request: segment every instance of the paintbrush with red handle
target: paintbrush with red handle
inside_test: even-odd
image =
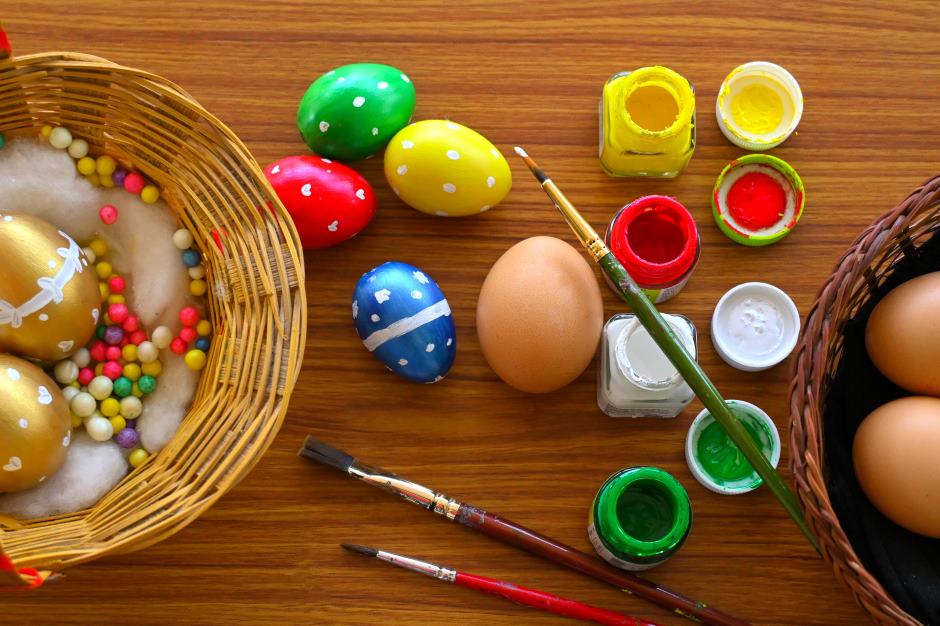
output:
[[[658,626],[654,623],[644,621],[610,610],[594,606],[541,591],[518,586],[514,584],[443,567],[416,559],[364,546],[342,543],[342,547],[354,553],[377,558],[388,563],[450,583],[478,591],[500,596],[519,604],[543,610],[555,614],[580,620],[613,626]]]

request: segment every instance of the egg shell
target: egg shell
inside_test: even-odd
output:
[[[447,120],[425,120],[405,127],[393,138],[386,149],[384,164],[385,175],[394,192],[408,205],[425,213],[449,217],[473,215],[483,212],[499,204],[511,190],[512,179],[510,168],[502,153],[484,136],[465,126]]]
[[[347,161],[363,159],[380,151],[397,132],[409,122],[415,106],[415,90],[410,78],[399,69],[388,65],[371,63],[358,63],[338,67],[324,74],[311,84],[301,100],[298,111],[298,126],[304,140],[310,149],[322,156]]]
[[[354,170],[340,163],[314,155],[286,157],[267,166],[263,172],[293,220],[304,248],[321,248],[336,245],[356,235],[367,226],[375,214],[376,202],[373,190],[367,181]]]
[[[937,314],[940,309],[940,272],[932,272],[907,281],[890,291],[873,309],[866,326],[866,349],[875,366],[892,382],[914,393],[928,395],[940,395],[940,329],[940,318]]]
[[[431,383],[441,380],[450,370],[456,354],[456,329],[446,297],[435,281],[420,269],[408,263],[389,261],[364,274],[357,283],[352,303],[352,315],[359,337],[370,351],[392,371],[414,382]]]
[[[929,537],[940,538],[940,399],[932,397],[912,396],[886,403],[867,416],[858,429],[853,444],[853,463],[858,481],[871,502],[887,517],[904,528]]]
[[[601,293],[593,270],[579,251],[563,241],[552,237],[538,236],[521,241],[504,253],[491,268],[483,284],[478,301],[476,325],[482,351],[491,368],[508,384],[522,391],[540,393],[555,391],[575,380],[593,359],[601,335],[604,319]]]

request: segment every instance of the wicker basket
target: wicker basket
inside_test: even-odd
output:
[[[901,609],[874,577],[868,573],[849,542],[831,505],[826,486],[822,418],[826,396],[842,356],[844,326],[868,300],[875,289],[884,282],[895,264],[940,230],[940,175],[926,182],[897,207],[881,217],[863,232],[840,260],[834,273],[823,287],[807,318],[794,361],[791,394],[790,464],[798,495],[811,528],[819,543],[822,557],[833,566],[836,577],[845,583],[857,601],[879,623],[912,626],[920,623]]]
[[[188,414],[171,442],[91,509],[69,515],[24,523],[0,518],[0,575],[0,583],[15,581],[3,552],[19,567],[54,571],[108,554],[138,550],[168,537],[196,518],[247,474],[266,450],[280,428],[300,368],[306,330],[302,252],[297,233],[252,156],[234,133],[175,85],[158,76],[83,54],[55,53],[11,57],[4,33],[0,28],[0,132],[9,137],[38,136],[43,125],[64,125],[91,144],[91,154],[108,154],[155,182],[168,206],[191,231],[204,255],[210,289],[208,308],[216,332],[196,396]]]

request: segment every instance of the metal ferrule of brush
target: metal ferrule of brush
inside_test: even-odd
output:
[[[457,572],[453,570],[415,559],[382,551],[378,551],[377,558],[399,566],[434,578],[453,583],[456,578]]]
[[[356,478],[402,498],[412,503],[446,517],[451,520],[455,518],[461,506],[460,502],[441,493],[436,492],[422,485],[400,477],[393,473],[354,462],[347,470],[350,475]]]
[[[561,192],[551,179],[546,179],[542,184],[543,188],[567,222],[584,247],[590,252],[596,262],[610,252],[604,241],[590,224]]]

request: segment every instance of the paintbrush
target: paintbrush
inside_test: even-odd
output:
[[[364,546],[342,543],[342,547],[354,553],[377,558],[388,563],[446,582],[478,591],[503,597],[518,604],[539,609],[551,613],[584,621],[614,626],[658,626],[654,623],[642,621],[626,615],[541,591],[490,578],[446,568],[416,559]]]
[[[514,150],[524,161],[584,247],[616,288],[618,292],[704,405],[744,455],[813,546],[818,550],[818,545],[807,524],[795,496],[781,476],[760,450],[731,411],[717,389],[696,361],[689,354],[654,305],[607,247],[604,241],[525,150],[517,146]]]
[[[627,571],[616,569],[600,560],[500,516],[461,502],[390,472],[361,463],[355,458],[308,435],[299,454],[311,460],[330,466],[367,483],[481,533],[568,567],[670,610],[684,617],[718,626],[747,626],[748,622],[728,615],[697,601]]]

